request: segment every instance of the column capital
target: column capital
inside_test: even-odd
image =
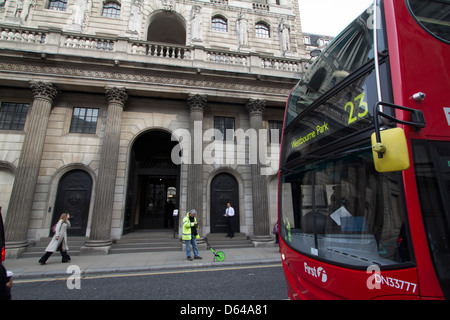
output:
[[[188,107],[191,112],[194,111],[199,111],[203,112],[206,110],[207,100],[206,96],[204,95],[196,94],[194,95],[190,95],[187,100],[188,104]]]
[[[248,103],[246,105],[247,112],[248,112],[250,116],[255,115],[262,115],[263,111],[265,110],[266,100],[254,99],[249,99]]]
[[[30,84],[30,88],[32,89],[33,95],[35,99],[38,98],[44,99],[50,101],[51,104],[53,101],[56,97],[58,92],[56,88],[52,85],[54,84],[38,81],[31,81]]]
[[[109,105],[111,103],[116,103],[120,105],[123,109],[128,98],[128,94],[126,93],[126,89],[122,87],[106,87],[105,89],[106,97]]]

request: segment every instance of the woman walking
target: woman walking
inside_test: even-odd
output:
[[[59,220],[55,227],[55,233],[51,241],[45,250],[46,252],[39,261],[40,265],[45,265],[49,257],[57,250],[59,250],[61,254],[63,263],[67,263],[71,261],[71,259],[67,252],[69,248],[67,244],[67,228],[70,228],[70,220],[69,222],[70,215],[67,213],[62,213]]]

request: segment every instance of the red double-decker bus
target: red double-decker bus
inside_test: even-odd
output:
[[[279,210],[280,250],[290,299],[450,299],[450,0],[386,0],[376,1],[340,34],[319,56],[291,92],[286,107],[279,172]]]

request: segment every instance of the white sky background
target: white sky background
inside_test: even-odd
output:
[[[336,36],[349,24],[372,4],[374,0],[298,0],[300,8],[300,16],[302,28],[302,32],[318,34],[332,36]]]

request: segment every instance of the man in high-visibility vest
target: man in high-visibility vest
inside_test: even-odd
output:
[[[190,250],[190,246],[191,244],[194,252],[194,259],[203,259],[199,255],[197,248],[196,240],[199,236],[197,231],[198,223],[196,217],[197,210],[193,209],[185,215],[182,221],[182,240],[185,241],[187,259],[191,261],[193,260]]]

